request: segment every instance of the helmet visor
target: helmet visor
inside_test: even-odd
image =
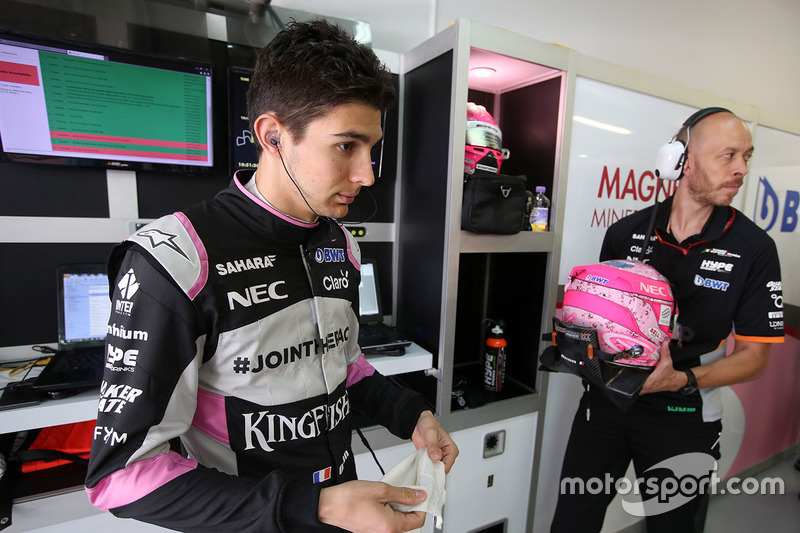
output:
[[[484,147],[499,151],[502,151],[502,143],[501,136],[498,129],[485,124],[479,124],[474,127],[468,127],[466,133],[466,144],[468,145]]]

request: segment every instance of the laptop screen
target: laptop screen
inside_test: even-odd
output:
[[[376,323],[382,320],[381,308],[378,293],[378,286],[377,275],[374,262],[364,261],[361,265],[361,281],[359,285],[359,315],[361,324],[370,323]]]
[[[58,268],[59,284],[59,348],[68,349],[102,343],[105,338],[111,307],[109,296],[108,281],[104,265],[63,265]]]

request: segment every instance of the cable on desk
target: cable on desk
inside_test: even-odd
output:
[[[9,371],[9,377],[15,377],[24,374],[19,381],[24,381],[35,367],[47,365],[51,359],[51,355],[45,355],[34,358],[14,361],[5,361],[0,367],[0,371]],[[57,351],[48,346],[40,345],[36,345],[31,347],[35,351],[45,354],[54,354]],[[4,391],[12,382],[0,387],[0,392]]]

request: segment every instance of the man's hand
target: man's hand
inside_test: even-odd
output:
[[[412,435],[412,441],[417,449],[427,448],[429,457],[434,461],[441,460],[444,464],[446,474],[450,471],[459,453],[458,447],[446,431],[441,426],[431,411],[424,411],[420,415]]]
[[[669,342],[664,342],[661,347],[660,354],[660,359],[655,368],[643,385],[639,395],[663,391],[674,391],[678,390],[686,384],[688,380],[684,372],[679,372],[674,369],[669,348]]]
[[[387,502],[393,502],[416,506],[427,498],[424,491],[392,486],[381,482],[359,481],[351,481],[342,484],[322,489],[319,496],[318,519],[323,523],[336,526],[357,533],[400,533],[423,527],[425,520],[425,512],[396,512]]]
[[[772,344],[736,339],[734,349],[730,354],[711,363],[692,368],[699,387],[704,388],[725,386],[741,383],[755,379],[762,375],[766,369]],[[661,358],[654,370],[645,382],[640,394],[644,394],[662,391],[677,391],[688,383],[686,373],[674,370],[668,343],[664,343],[661,348]]]

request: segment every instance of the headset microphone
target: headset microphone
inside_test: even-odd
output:
[[[694,113],[685,120],[682,126],[686,132],[686,142],[677,139],[678,133],[667,143],[661,146],[656,156],[655,169],[655,175],[658,179],[655,193],[654,204],[658,205],[658,195],[662,185],[662,180],[674,181],[681,178],[688,153],[690,130],[704,118],[710,115],[722,112],[731,113],[728,109],[720,107],[708,107]],[[657,208],[654,208],[651,214],[642,247],[639,254],[638,259],[643,261],[654,229]]]

